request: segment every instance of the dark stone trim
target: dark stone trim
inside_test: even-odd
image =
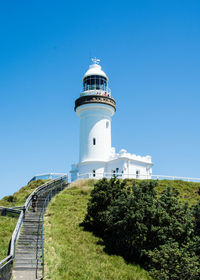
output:
[[[85,104],[95,103],[106,104],[112,106],[115,110],[116,112],[116,103],[114,99],[107,96],[97,95],[89,95],[85,96],[82,96],[75,101],[75,106],[74,110],[76,111],[77,107],[78,107]]]

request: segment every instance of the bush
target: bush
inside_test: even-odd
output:
[[[16,202],[16,197],[12,195],[8,196],[7,197],[6,195],[5,200],[12,203]]]
[[[153,279],[172,280],[170,279],[177,280],[190,280],[199,279],[200,272],[199,265],[199,260],[198,256],[190,252],[188,246],[181,246],[176,242],[172,240],[168,240],[167,244],[162,245],[158,248],[156,248],[152,251],[149,251],[148,254],[150,262],[148,266],[150,273],[150,275],[155,278]]]
[[[153,238],[151,229],[152,227],[156,209],[156,194],[154,189],[156,185],[156,181],[143,181],[142,185],[139,188],[134,181],[132,192],[126,193],[121,194],[112,204],[110,204],[106,213],[107,221],[105,233],[105,243],[109,249],[114,249],[115,253],[119,253],[129,260],[139,261],[141,263],[145,261],[144,249],[151,246],[151,242]]]
[[[83,225],[88,228],[91,228],[92,230],[100,235],[104,233],[106,228],[107,220],[107,210],[108,206],[113,204],[112,203],[123,193],[127,193],[125,191],[126,186],[125,182],[121,182],[115,178],[108,180],[104,178],[103,179],[98,181],[95,185],[94,188],[91,193],[91,198],[88,203],[87,212],[87,213],[84,220]]]
[[[193,209],[189,208],[188,204],[181,204],[178,199],[178,193],[172,190],[168,187],[159,197],[154,190],[158,183],[152,180],[145,180],[138,182],[134,181],[132,189],[128,188],[124,181],[120,181],[114,178],[110,180],[103,179],[97,182],[94,189],[91,194],[91,198],[88,204],[88,212],[83,223],[93,231],[103,237],[106,247],[109,252],[121,255],[129,261],[137,262],[150,270],[155,279],[169,279],[173,280],[180,279],[200,279],[198,258],[200,249],[199,241],[200,211],[200,204],[196,205]]]

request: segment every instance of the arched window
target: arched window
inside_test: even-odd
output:
[[[93,138],[93,145],[96,145],[96,138]]]

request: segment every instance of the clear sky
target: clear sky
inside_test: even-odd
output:
[[[124,148],[132,153],[144,155],[151,154],[154,163],[153,174],[200,177],[200,48],[200,1],[186,0],[88,1],[34,0],[0,1],[0,142],[0,196],[11,194],[27,183],[35,174],[50,172],[69,172],[71,163],[78,162],[79,138],[79,121],[73,109],[75,99],[79,96],[82,84],[81,80],[90,63],[90,58],[95,56],[101,59],[102,68],[109,77],[112,94],[117,103],[117,110],[112,123],[112,145],[118,150]]]

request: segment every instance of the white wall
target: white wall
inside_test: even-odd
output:
[[[122,178],[135,178],[137,177],[139,179],[149,179],[151,174],[151,165],[146,164],[148,163],[138,162],[134,161],[127,158],[118,158],[120,159],[113,160],[108,162],[106,166],[106,172],[110,173],[114,173],[113,172],[114,169],[116,172],[116,168],[120,168],[119,169],[118,173],[123,173]],[[136,174],[138,171],[138,176],[136,176]]]
[[[119,169],[118,172],[121,178],[125,179],[126,178],[148,179],[151,179],[152,170],[152,166],[150,164],[142,162],[137,162],[132,160],[128,158],[119,158],[117,159],[105,162],[104,161],[100,162],[96,161],[86,161],[78,164],[77,166],[78,170],[78,175],[81,175],[81,178],[94,178],[99,179],[103,177],[111,178],[110,177],[112,176],[114,169],[117,176],[117,168]],[[76,175],[72,173],[72,180],[76,180]],[[74,166],[71,170],[77,171],[77,170]],[[93,169],[94,171],[95,169],[95,177],[94,174]],[[138,175],[135,174],[138,172]]]
[[[82,175],[84,174],[89,174],[90,172],[90,177],[93,178],[97,178],[95,179],[102,178],[103,172],[104,174],[105,166],[105,162],[84,162],[86,163],[81,163],[77,166],[79,166],[79,172],[80,176],[82,173]],[[85,176],[87,178],[89,177],[87,176],[89,175]],[[95,170],[95,173],[92,171]]]
[[[104,104],[93,103],[95,104],[87,104],[79,106],[76,110],[78,116],[80,120],[80,142],[79,163],[90,160],[97,161],[105,161],[109,158],[111,151],[111,119],[114,113],[114,107]],[[97,144],[93,145],[93,140],[95,138],[96,143]]]

